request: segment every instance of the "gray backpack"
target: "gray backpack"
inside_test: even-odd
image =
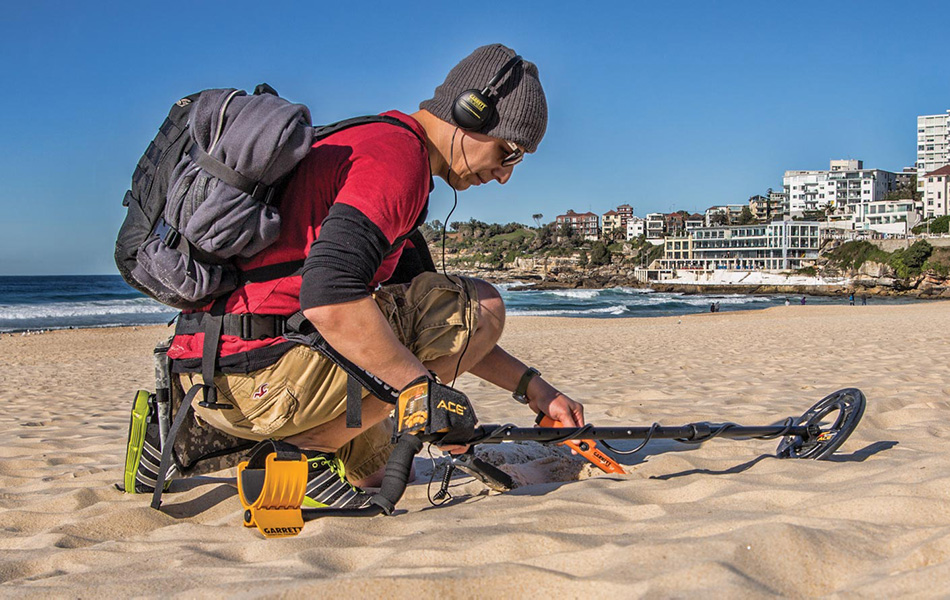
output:
[[[129,284],[163,303],[179,308],[199,308],[212,299],[236,288],[242,283],[230,260],[236,257],[250,257],[274,242],[280,231],[280,216],[273,205],[280,183],[308,153],[314,138],[308,107],[283,100],[266,84],[260,85],[252,96],[235,89],[210,89],[181,99],[173,106],[158,133],[139,162],[123,202],[129,211],[117,237],[115,259],[120,272]]]
[[[308,107],[281,99],[270,85],[260,84],[251,96],[237,89],[209,89],[176,101],[155,137],[139,161],[123,203],[129,210],[117,237],[115,257],[119,272],[131,286],[163,303],[181,309],[197,309],[250,281],[266,281],[299,273],[303,261],[285,262],[242,273],[231,262],[238,257],[249,258],[275,242],[280,232],[280,216],[276,206],[282,186],[315,141],[352,126],[382,121],[413,131],[398,119],[386,116],[359,117],[314,129]]]

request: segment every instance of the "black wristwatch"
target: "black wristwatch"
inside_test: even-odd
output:
[[[515,391],[512,396],[517,402],[524,404],[529,403],[526,394],[528,386],[533,377],[542,375],[539,371],[533,367],[529,367],[522,376]]]

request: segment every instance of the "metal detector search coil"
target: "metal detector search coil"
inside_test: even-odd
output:
[[[853,388],[845,388],[829,395],[817,403],[796,420],[795,426],[805,426],[807,431],[806,436],[798,435],[785,436],[777,450],[777,455],[781,458],[800,458],[825,459],[835,452],[848,438],[862,418],[866,404],[866,398],[860,390]],[[829,428],[821,428],[821,422],[837,411],[835,420]]]

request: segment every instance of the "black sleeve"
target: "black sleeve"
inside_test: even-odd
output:
[[[347,204],[335,203],[331,207],[321,226],[319,237],[311,246],[303,268],[300,295],[301,310],[319,306],[336,304],[369,296],[369,287],[375,274],[391,247],[387,239],[378,226],[359,210]]]

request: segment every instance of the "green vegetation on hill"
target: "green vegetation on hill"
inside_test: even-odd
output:
[[[829,265],[845,269],[858,270],[865,262],[870,261],[888,264],[889,254],[868,241],[850,241],[842,244],[830,252],[827,256]]]
[[[866,262],[871,261],[891,266],[899,278],[915,277],[925,271],[932,270],[944,275],[950,268],[950,252],[942,248],[937,253],[932,245],[925,240],[919,240],[905,249],[900,249],[890,253],[884,251],[867,241],[853,241],[844,243],[827,254],[828,265],[846,270],[857,270]]]
[[[535,228],[512,222],[506,225],[490,224],[472,219],[467,222],[453,222],[446,234],[445,244],[449,263],[465,267],[480,265],[492,268],[501,268],[521,257],[535,258],[576,256],[581,266],[593,267],[623,262],[633,265],[648,264],[661,255],[664,248],[647,243],[642,237],[631,241],[618,241],[608,245],[602,241],[586,241],[568,227],[559,227],[554,223]],[[426,239],[435,247],[441,247],[443,224],[437,220],[422,225],[421,229]]]
[[[950,229],[950,216],[945,215],[932,219],[929,223],[921,224],[911,229],[914,234],[928,233],[937,234],[948,233]]]

